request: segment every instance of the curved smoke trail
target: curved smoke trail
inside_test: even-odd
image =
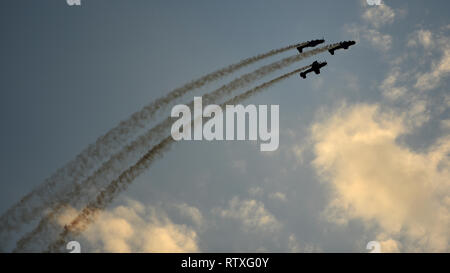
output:
[[[170,134],[169,136],[156,145],[143,156],[139,160],[136,164],[130,167],[121,174],[118,178],[114,180],[103,190],[98,194],[94,201],[90,202],[70,224],[65,226],[63,231],[59,235],[56,241],[55,241],[48,247],[48,251],[52,252],[59,251],[66,242],[67,237],[79,234],[85,230],[96,218],[98,214],[122,192],[140,175],[157,159],[161,158],[166,151],[170,149],[171,145],[175,142]],[[309,68],[311,66],[306,66],[283,75],[249,90],[242,94],[238,95],[222,104],[221,103],[221,108],[228,104],[236,104],[272,86],[277,83],[290,77],[300,72]]]
[[[36,228],[21,238],[17,243],[15,251],[28,251],[27,247],[33,244],[33,239],[43,241],[44,234],[55,233],[51,230],[59,228],[53,224],[58,212],[69,204],[72,207],[76,207],[86,203],[80,197],[88,197],[90,192],[97,192],[106,185],[107,182],[120,175],[129,166],[122,162],[135,162],[143,155],[143,151],[149,151],[154,143],[160,141],[169,132],[171,124],[171,118],[166,118],[165,120],[134,141],[120,152],[114,155],[106,162],[92,175],[81,183],[75,185],[73,190],[55,198],[50,206],[51,212],[42,219]],[[297,55],[285,58],[279,61],[264,66],[250,73],[244,75],[203,96],[203,102],[210,104],[237,89],[242,88],[274,71],[285,67],[295,62],[327,50],[335,45],[330,45]],[[190,105],[192,108],[193,101]]]
[[[98,192],[107,182],[120,175],[129,165],[122,163],[135,162],[143,155],[143,151],[148,151],[155,142],[161,141],[162,137],[166,135],[170,128],[172,119],[168,118],[134,141],[126,147],[120,152],[114,155],[106,162],[92,175],[81,183],[75,185],[73,190],[55,198],[50,206],[50,213],[43,217],[36,228],[21,238],[18,242],[14,251],[29,251],[28,246],[35,244],[32,239],[42,241],[45,234],[54,233],[51,229],[58,229],[54,224],[58,212],[69,204],[72,207],[77,207],[88,202],[84,202],[80,197],[85,197],[89,198],[89,193]],[[274,71],[285,67],[295,62],[327,50],[336,45],[330,45],[297,55],[285,58],[279,61],[264,66],[250,73],[244,75],[203,96],[203,101],[208,104],[212,103],[217,100],[237,89],[245,87],[252,82],[265,76]],[[192,108],[193,101],[190,105]]]
[[[51,203],[53,198],[57,197],[62,192],[69,190],[73,183],[77,183],[88,176],[98,164],[108,158],[119,148],[126,144],[131,138],[135,136],[138,130],[145,127],[150,119],[152,119],[158,111],[167,106],[171,101],[184,95],[189,92],[237,71],[242,68],[256,62],[305,44],[305,42],[273,50],[248,58],[236,63],[208,74],[183,86],[172,91],[165,96],[158,99],[149,104],[139,111],[134,113],[128,119],[121,122],[114,128],[109,131],[104,135],[98,138],[95,143],[90,145],[72,160],[64,166],[58,169],[52,176],[45,180],[42,184],[25,196],[17,203],[8,209],[0,218],[0,233],[1,237],[0,242],[5,242],[8,238],[8,233],[19,229],[22,224],[28,223],[36,219],[40,216],[42,211]]]

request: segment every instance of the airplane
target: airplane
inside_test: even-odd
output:
[[[319,63],[318,61],[314,61],[311,65],[311,68],[305,71],[300,73],[300,76],[305,79],[306,79],[306,75],[311,72],[315,72],[316,74],[320,74],[320,68],[321,68],[327,65],[327,62],[325,62]]]
[[[303,53],[303,49],[307,47],[314,47],[325,42],[324,38],[319,40],[312,40],[301,46],[297,47],[297,50],[300,52],[298,53]]]
[[[333,54],[334,56],[334,51],[340,49],[347,49],[351,46],[356,44],[356,42],[354,41],[345,41],[341,42],[335,47],[328,50],[332,56]]]

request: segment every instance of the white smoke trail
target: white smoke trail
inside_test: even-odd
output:
[[[95,143],[90,145],[84,150],[74,159],[56,171],[52,176],[45,180],[42,184],[25,196],[17,203],[8,209],[0,218],[0,244],[4,244],[8,239],[10,232],[18,231],[23,224],[29,223],[41,216],[42,211],[52,203],[54,198],[63,193],[70,190],[72,185],[78,183],[83,180],[102,162],[133,138],[140,129],[148,125],[148,121],[154,117],[161,110],[169,105],[171,101],[182,96],[195,89],[217,80],[253,63],[286,51],[306,44],[306,42],[288,46],[251,57],[206,75],[183,86],[172,91],[164,97],[160,98],[149,104],[126,120],[122,121],[119,125],[112,129],[104,135],[98,138]]]
[[[73,191],[58,195],[49,206],[51,212],[42,219],[36,228],[21,238],[17,243],[15,251],[19,252],[30,250],[29,247],[37,248],[38,244],[32,240],[44,241],[44,236],[49,233],[49,230],[59,228],[54,223],[59,211],[66,206],[77,207],[84,204],[82,197],[89,199],[90,193],[96,192],[106,185],[107,182],[118,176],[129,166],[130,162],[136,162],[143,155],[143,151],[148,151],[154,143],[160,141],[169,131],[172,119],[168,118],[134,141],[120,152],[114,155],[106,162],[92,175],[81,183],[74,185]],[[208,104],[213,102],[239,88],[242,88],[274,71],[281,69],[295,62],[327,50],[334,45],[329,45],[293,56],[285,58],[279,61],[264,66],[252,72],[246,74],[226,84],[212,92],[207,94],[203,97],[203,101]]]
[[[56,241],[55,241],[49,246],[48,251],[51,252],[60,251],[62,246],[64,245],[68,236],[73,236],[81,233],[95,220],[99,212],[105,208],[117,196],[129,186],[135,178],[144,172],[156,160],[162,157],[164,153],[169,149],[174,142],[173,138],[170,135],[165,138],[144,155],[137,163],[126,170],[116,179],[111,182],[107,187],[98,194],[96,198],[85,207],[81,212],[70,224],[65,226],[63,231],[59,235]],[[242,94],[238,95],[222,104],[220,105],[223,107],[228,104],[235,104],[240,102],[266,89],[283,80],[309,68],[311,66],[306,66],[293,71],[253,88]]]
[[[102,165],[95,173],[82,183],[75,185],[74,190],[58,197],[53,200],[53,204],[49,207],[54,211],[42,219],[37,228],[23,237],[17,244],[16,251],[22,251],[27,250],[27,245],[33,245],[33,238],[42,241],[43,239],[43,233],[47,233],[50,229],[55,217],[60,209],[70,204],[74,208],[84,203],[81,197],[88,197],[90,192],[96,192],[103,187],[103,185],[114,177],[119,176],[122,171],[128,167],[127,162],[136,162],[136,157],[139,158],[143,153],[139,151],[147,151],[155,141],[160,141],[161,137],[165,135],[171,125],[169,118],[153,128],[146,134],[139,138]],[[286,58],[282,60],[262,67],[253,72],[244,75],[223,86],[211,93],[204,95],[204,102],[210,103],[239,88],[244,87],[254,81],[274,71],[285,67],[293,63],[326,50],[336,45],[331,45],[309,51],[302,54]]]

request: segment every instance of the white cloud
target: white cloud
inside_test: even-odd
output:
[[[321,252],[321,250],[320,248],[308,243],[306,244],[300,244],[297,240],[296,236],[293,234],[291,234],[288,239],[288,248],[290,252],[297,253],[306,253]]]
[[[392,36],[387,34],[382,33],[377,30],[371,29],[365,29],[367,30],[362,30],[363,32],[363,37],[371,43],[373,47],[377,48],[383,51],[386,51],[390,49],[392,45]]]
[[[445,107],[449,107],[450,109],[450,94],[446,94],[446,96],[444,98],[444,104],[447,106]]]
[[[426,122],[430,120],[430,114],[428,108],[428,103],[426,99],[422,99],[414,97],[413,96],[410,103],[409,108],[406,112],[405,118],[406,118],[405,122],[409,125],[415,127],[420,127]]]
[[[438,90],[432,94],[423,91],[435,89],[443,85],[443,81],[450,73],[450,48],[449,44],[450,40],[442,32],[433,32],[429,30],[420,29],[410,34],[407,45],[417,48],[411,48],[400,56],[390,63],[391,66],[384,81],[380,84],[380,88],[385,98],[408,110],[403,111],[408,115],[408,119],[409,124],[419,127],[444,111],[447,107],[445,94]]]
[[[400,251],[401,247],[401,243],[398,241],[389,237],[389,235],[387,234],[380,233],[376,238],[377,242],[381,243],[380,244],[381,249],[380,249],[382,253],[397,253],[402,251]]]
[[[427,30],[420,29],[420,30],[415,31],[410,37],[407,44],[409,46],[416,46],[420,45],[424,48],[426,49],[430,49],[434,47],[435,45],[433,34],[431,31]]]
[[[378,106],[362,104],[350,107],[342,107],[329,118],[313,125],[312,135],[316,157],[313,164],[322,179],[328,182],[332,190],[332,198],[325,213],[328,220],[343,224],[352,219],[358,219],[370,226],[375,225],[381,234],[388,235],[384,246],[394,252],[400,245],[393,238],[407,237],[407,244],[402,245],[404,251],[424,250],[429,251],[441,251],[449,249],[448,227],[450,226],[450,202],[448,202],[450,191],[450,160],[448,156],[450,149],[450,137],[444,138],[437,142],[425,152],[419,153],[397,143],[399,137],[409,130],[400,114],[387,111],[381,112]]]
[[[181,203],[183,204],[176,204],[174,205],[179,211],[182,215],[188,218],[198,227],[199,227],[203,226],[203,222],[204,222],[202,214],[198,208],[191,206],[185,203]]]
[[[299,164],[303,163],[303,159],[304,147],[301,145],[295,144],[291,149],[291,151]]]
[[[447,120],[442,120],[441,123],[441,128],[448,130],[450,130],[450,119],[445,119]]]
[[[176,225],[169,219],[165,213],[153,207],[144,207],[141,203],[134,201],[129,201],[127,206],[119,206],[109,211],[102,212],[98,220],[90,226],[82,236],[85,240],[91,244],[91,248],[95,251],[106,252],[198,252],[199,250],[197,243],[197,233],[190,228],[184,225]]]
[[[279,229],[281,225],[275,217],[271,213],[266,210],[264,205],[262,202],[255,200],[241,200],[237,197],[234,197],[229,203],[229,208],[217,208],[212,210],[221,217],[227,219],[232,219],[237,220],[243,224],[245,231],[250,232],[254,230],[259,231],[268,232],[272,232]]]
[[[275,200],[285,202],[287,201],[287,198],[285,194],[280,192],[274,192],[276,193],[271,193],[269,196],[269,198]]]
[[[381,5],[377,6],[369,6],[365,5],[365,11],[362,15],[362,17],[366,22],[370,23],[373,27],[378,28],[387,24],[389,24],[393,23],[396,15],[393,9],[391,8],[387,5],[383,3]]]
[[[383,95],[391,100],[396,100],[404,96],[407,92],[407,88],[404,86],[399,86],[397,85],[397,81],[400,76],[400,71],[397,69],[393,69],[387,76],[382,83],[381,82],[380,88],[383,93]]]
[[[420,91],[425,91],[434,89],[440,86],[442,82],[442,80],[450,74],[450,40],[445,32],[439,31],[432,32],[432,31],[425,29],[420,29],[413,32],[410,36],[407,45],[411,47],[410,59],[417,64],[413,67],[406,67],[403,69],[410,71],[416,70],[414,75],[410,76],[416,81],[410,86]],[[420,51],[412,51],[415,46],[417,50],[423,49]],[[423,65],[430,65],[430,67],[423,67]],[[400,69],[400,67],[396,67],[395,69]]]
[[[366,41],[372,46],[377,49],[384,52],[392,48],[392,36],[388,34],[383,33],[375,29],[370,28],[364,25],[360,26],[354,25],[346,26],[345,31],[352,35],[352,39],[353,39],[360,43],[362,37]]]
[[[392,48],[393,39],[391,35],[384,33],[379,30],[382,26],[390,24],[394,22],[396,16],[396,12],[392,8],[387,5],[383,3],[378,6],[368,6],[366,1],[362,1],[364,11],[362,14],[363,22],[357,25],[357,24],[348,25],[344,28],[346,32],[353,36],[353,39],[359,43],[361,42],[361,38],[366,41],[372,46],[377,49],[383,52],[387,51]]]
[[[450,71],[450,47],[443,50],[442,58],[437,62],[432,64],[431,71],[426,73],[419,73],[417,81],[414,87],[418,89],[424,91],[433,89],[439,86],[443,78],[449,75]]]
[[[260,187],[253,187],[249,189],[249,192],[248,190],[250,196],[255,197],[260,197],[264,194],[264,190]]]
[[[299,243],[298,243],[295,235],[293,234],[292,233],[289,237],[288,242],[288,247],[291,253],[292,252],[297,253],[301,251],[301,249]]]

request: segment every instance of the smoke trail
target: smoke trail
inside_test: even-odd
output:
[[[239,88],[245,87],[249,84],[267,75],[272,72],[286,67],[296,62],[300,61],[304,59],[328,50],[334,47],[339,44],[332,44],[326,46],[308,51],[300,54],[285,58],[277,62],[263,66],[253,72],[244,75],[234,80],[218,89],[214,92],[210,93],[204,95],[203,98],[211,101],[215,101],[218,97],[231,92]]]
[[[171,125],[171,118],[166,118],[165,120],[134,141],[120,152],[114,155],[106,162],[92,175],[86,180],[79,184],[74,184],[74,190],[58,196],[50,206],[52,211],[41,220],[36,228],[21,238],[17,243],[15,251],[24,251],[27,245],[31,244],[33,238],[42,237],[42,233],[47,233],[51,230],[55,217],[62,207],[62,204],[70,204],[75,207],[82,203],[81,197],[89,197],[89,192],[100,190],[104,184],[118,176],[129,166],[124,166],[123,162],[136,162],[144,153],[139,151],[147,151],[151,148],[153,143],[160,141],[169,132]],[[204,103],[210,104],[235,90],[246,86],[256,80],[261,78],[274,71],[285,67],[300,60],[327,50],[335,45],[329,45],[297,55],[285,58],[279,61],[264,66],[254,71],[244,75],[203,96]],[[192,107],[193,102],[188,106]]]
[[[48,251],[52,252],[59,251],[61,247],[65,244],[67,237],[71,235],[77,235],[84,231],[96,218],[100,211],[104,209],[110,202],[130,185],[134,179],[143,173],[155,160],[160,158],[171,146],[175,142],[170,135],[145,154],[137,163],[129,168],[97,195],[96,199],[88,204],[74,220],[70,224],[65,226],[63,232],[60,233],[56,241],[55,241],[49,246]],[[235,104],[270,87],[275,84],[310,67],[311,66],[306,66],[276,78],[251,89],[221,104],[221,108],[228,104]]]
[[[14,252],[27,252],[35,250],[37,248],[36,244],[41,244],[45,245],[45,240],[44,235],[53,234],[59,230],[59,226],[55,224],[56,219],[61,212],[66,208],[75,208],[87,203],[85,199],[89,200],[93,193],[98,193],[107,183],[120,175],[125,169],[129,167],[126,163],[131,162],[136,162],[146,151],[150,150],[152,146],[162,140],[167,134],[168,129],[171,125],[171,118],[166,118],[165,120],[134,141],[119,152],[114,155],[107,161],[88,178],[81,183],[73,185],[73,190],[64,194],[59,196],[49,208],[50,212],[42,218],[36,228],[24,236],[18,241]],[[32,249],[29,248],[31,245]]]
[[[192,81],[149,104],[139,111],[134,113],[128,119],[121,122],[116,127],[97,139],[95,143],[90,145],[84,150],[74,159],[58,170],[42,184],[25,196],[17,203],[7,210],[0,218],[0,235],[6,238],[1,238],[0,242],[4,242],[7,238],[5,232],[9,232],[17,229],[24,223],[28,223],[38,217],[44,208],[50,204],[52,199],[56,197],[62,192],[69,190],[72,183],[77,183],[91,173],[99,162],[102,162],[113,154],[116,150],[124,145],[131,138],[136,135],[138,129],[144,128],[150,119],[154,118],[156,113],[175,99],[180,97],[193,90],[235,72],[244,67],[261,60],[300,46],[304,45],[308,42],[304,42],[274,50],[248,58],[236,63],[208,74],[196,80]]]

